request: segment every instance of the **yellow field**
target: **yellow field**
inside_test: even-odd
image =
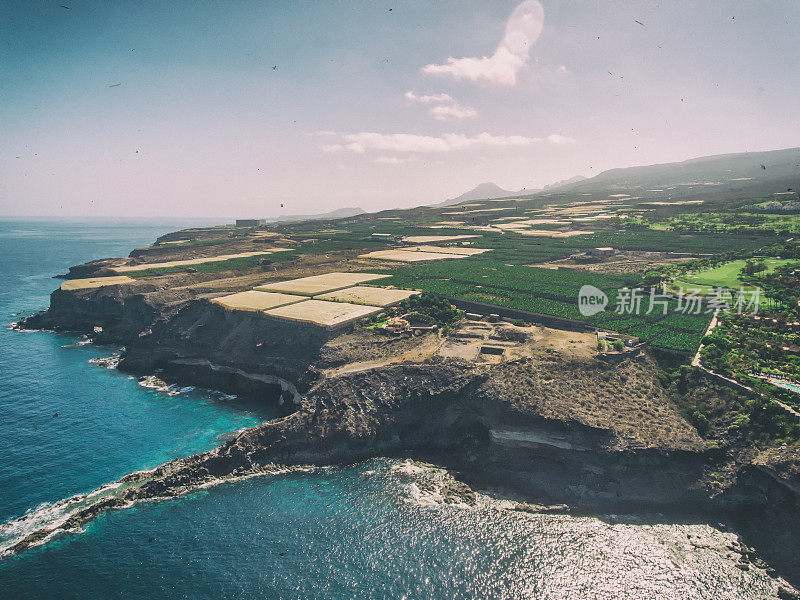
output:
[[[73,279],[62,282],[60,288],[65,291],[74,290],[97,288],[110,285],[121,285],[134,282],[135,280],[126,276],[111,276],[107,277],[100,277],[80,279]]]
[[[421,236],[407,236],[403,238],[403,241],[414,243],[423,244],[435,242],[447,242],[466,239],[482,237],[478,235],[443,235],[437,236],[433,235],[429,236],[419,235]]]
[[[249,252],[198,258],[194,259],[130,265],[118,267],[112,267],[115,272],[129,272],[146,270],[156,268],[183,266],[199,264],[210,262],[216,262],[230,259],[247,257],[261,255],[265,255],[285,250],[281,248],[271,248],[253,252]]]
[[[358,305],[342,302],[332,302],[313,299],[265,311],[265,314],[282,319],[311,323],[325,327],[334,327],[344,325],[381,311],[380,307]]]
[[[380,288],[363,286],[356,286],[314,297],[315,299],[328,301],[343,302],[362,305],[385,307],[399,302],[419,292],[405,290]]]
[[[402,262],[416,262],[463,258],[466,256],[462,254],[455,254],[439,252],[421,252],[410,249],[399,249],[395,250],[383,250],[375,251],[358,256],[361,258],[388,260]]]
[[[541,237],[562,238],[571,237],[579,235],[586,235],[593,234],[595,231],[568,231],[564,232],[548,230],[517,230],[516,232],[521,235],[530,236]]]
[[[306,296],[301,296],[270,292],[256,291],[254,290],[236,293],[225,296],[212,299],[211,302],[218,304],[231,310],[256,311],[263,311],[268,309],[275,308],[306,300]]]
[[[495,226],[502,229],[504,228],[519,227],[544,224],[568,224],[569,221],[547,218],[542,218],[540,219],[525,219],[521,220],[517,219],[503,219],[507,222],[496,225]],[[494,222],[501,221],[499,218],[493,221]]]
[[[470,256],[489,251],[491,249],[474,248],[462,246],[443,247],[433,246],[415,246],[417,247],[403,248],[401,250],[409,250],[419,252],[455,254],[463,256]]]
[[[334,291],[375,280],[388,277],[389,275],[362,273],[353,273],[336,272],[326,274],[307,277],[257,286],[253,289],[261,291],[279,292],[289,294],[296,294],[306,296],[313,296]]]

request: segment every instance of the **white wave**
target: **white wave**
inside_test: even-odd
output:
[[[119,363],[120,359],[120,355],[115,353],[108,357],[93,358],[88,361],[89,363],[98,365],[103,366],[109,369],[116,369]]]
[[[30,510],[20,517],[0,525],[0,558],[10,555],[13,547],[31,534],[43,530],[52,532],[38,541],[34,545],[44,544],[57,534],[70,531],[77,531],[77,529],[62,529],[63,525],[77,512],[95,503],[99,500],[110,495],[122,484],[114,481],[86,494],[78,494],[57,502],[45,502]]]

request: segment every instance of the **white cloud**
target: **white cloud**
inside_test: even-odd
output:
[[[451,96],[445,93],[426,95],[417,95],[412,91],[407,91],[405,94],[405,98],[413,102],[428,103],[450,103],[455,101]]]
[[[530,47],[540,36],[543,26],[544,12],[540,3],[535,0],[527,0],[517,6],[510,16],[506,26],[505,34],[494,54],[489,57],[448,58],[446,64],[429,64],[423,67],[422,71],[427,74],[448,76],[457,80],[485,81],[491,84],[510,87],[515,86],[518,72],[530,58]]]
[[[566,144],[573,143],[575,140],[572,138],[558,134],[554,134],[547,136],[546,141],[555,144]]]
[[[352,142],[345,145],[345,148],[353,152],[358,153],[364,153],[366,149],[362,143],[358,142]]]
[[[376,158],[374,162],[378,163],[396,165],[412,162],[418,159],[414,156],[403,158],[385,156],[381,156]]]
[[[462,119],[475,117],[478,113],[473,109],[464,107],[457,103],[452,105],[445,105],[435,106],[430,109],[431,115],[432,113],[437,120],[458,119]]]
[[[474,109],[463,106],[451,96],[445,93],[434,94],[430,95],[417,95],[412,91],[409,91],[404,94],[409,101],[428,104],[436,104],[436,106],[431,107],[430,112],[437,120],[460,119],[475,117],[478,113]]]
[[[388,134],[373,132],[362,132],[342,135],[341,143],[319,146],[325,152],[349,151],[357,153],[363,153],[369,150],[404,153],[441,153],[480,147],[517,147],[543,143],[560,144],[571,142],[571,138],[558,134],[542,137],[492,135],[486,132],[473,136],[452,133],[439,136],[432,136],[402,133]]]

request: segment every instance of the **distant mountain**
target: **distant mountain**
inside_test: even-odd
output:
[[[324,220],[351,217],[366,213],[363,209],[355,207],[348,207],[335,210],[327,213],[306,215],[284,215],[267,219],[268,222],[282,222],[295,221],[318,220]]]
[[[478,200],[501,198],[512,196],[518,193],[506,190],[493,183],[489,182],[480,184],[471,190],[455,198],[449,199],[434,206],[451,206],[473,201]]]
[[[586,180],[586,177],[578,175],[571,178],[559,181],[549,185],[544,186],[541,191],[556,189],[557,188]]]
[[[682,188],[696,188],[707,185],[709,189],[775,187],[784,184],[794,188],[800,185],[800,147],[780,150],[717,155],[696,158],[680,162],[633,167],[617,168],[605,171],[592,178],[560,186],[557,192],[589,192],[603,190],[640,190],[644,192],[652,190],[671,190],[677,193]]]
[[[487,200],[533,194],[537,192],[553,190],[562,186],[580,182],[586,179],[584,176],[577,176],[564,180],[545,186],[541,189],[535,188],[523,188],[522,190],[514,191],[506,190],[491,182],[480,184],[471,190],[455,198],[449,199],[434,205],[443,207],[456,205],[479,200]]]

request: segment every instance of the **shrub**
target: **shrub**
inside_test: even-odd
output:
[[[704,435],[708,432],[710,424],[708,419],[703,413],[699,411],[695,411],[692,415],[692,421],[695,426],[700,434]]]

